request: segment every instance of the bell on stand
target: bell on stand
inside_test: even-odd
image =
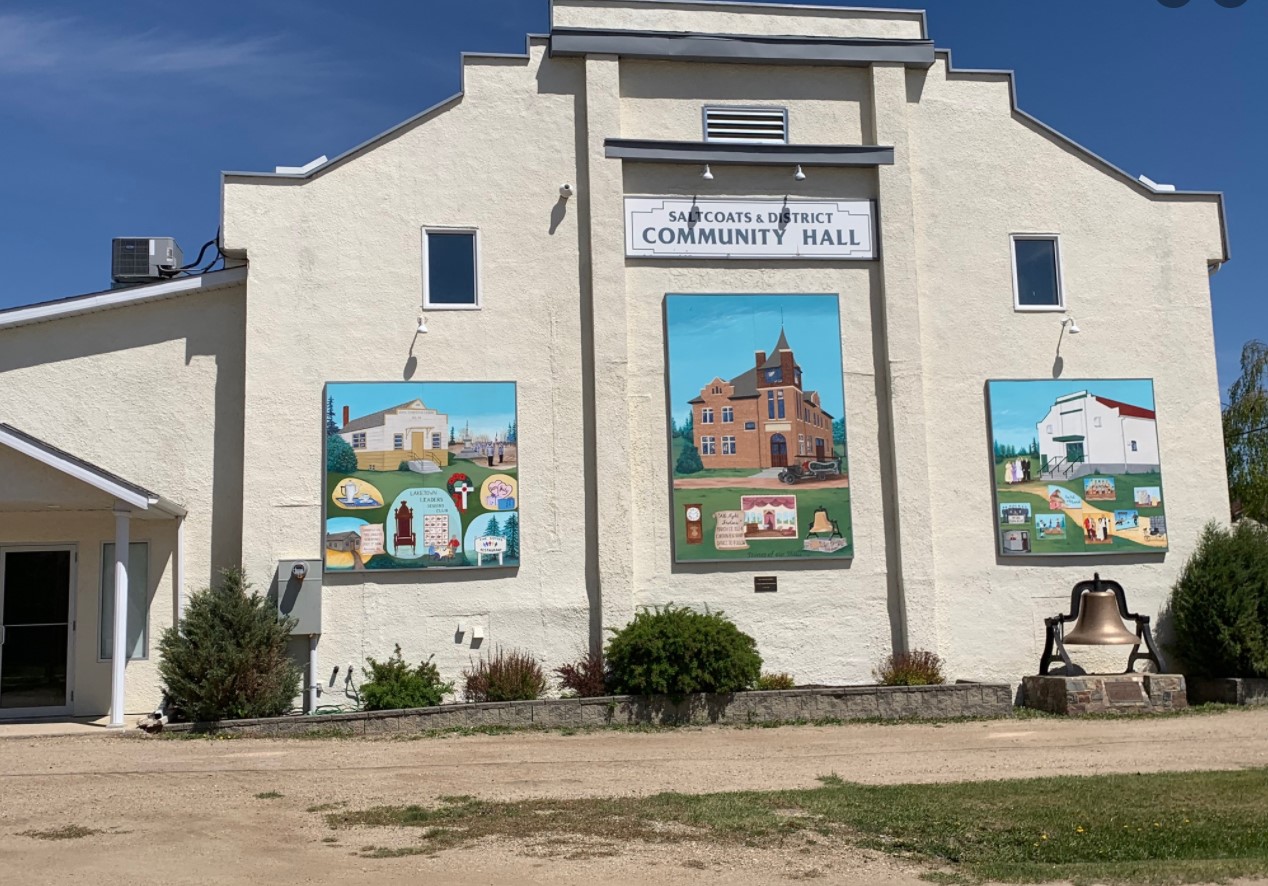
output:
[[[844,538],[839,528],[837,520],[831,520],[825,507],[818,507],[815,512],[813,523],[807,534],[807,538],[813,536],[817,538],[826,533],[829,538]]]
[[[1115,581],[1101,580],[1097,572],[1092,580],[1077,583],[1072,591],[1070,612],[1045,619],[1046,640],[1039,673],[1045,676],[1051,663],[1062,662],[1068,670],[1074,667],[1066,649],[1067,645],[1132,645],[1125,673],[1132,673],[1137,660],[1151,661],[1159,673],[1163,671],[1162,663],[1155,647],[1149,625],[1150,617],[1128,612],[1123,587]],[[1137,629],[1134,633],[1126,627],[1125,621],[1135,622]],[[1067,634],[1064,625],[1075,623]],[[1143,643],[1146,652],[1139,651]]]

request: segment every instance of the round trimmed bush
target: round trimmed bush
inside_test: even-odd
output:
[[[1268,678],[1268,529],[1245,520],[1230,530],[1208,523],[1172,591],[1169,607],[1174,637],[1171,649],[1184,665],[1186,673],[1197,676],[1257,678]]]
[[[692,693],[731,693],[748,689],[759,680],[762,662],[753,638],[742,632],[722,613],[699,613],[688,607],[669,606],[641,611],[624,628],[614,631],[605,653],[614,692],[636,695],[667,695],[677,699]]]

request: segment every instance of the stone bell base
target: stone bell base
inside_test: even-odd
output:
[[[1093,713],[1153,713],[1183,709],[1188,706],[1184,675],[1175,674],[1136,674],[1061,676],[1028,676],[1023,678],[1023,706],[1062,715],[1077,715]]]

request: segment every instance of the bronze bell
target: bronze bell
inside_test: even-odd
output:
[[[1067,645],[1137,645],[1141,642],[1138,636],[1126,628],[1120,615],[1115,593],[1110,590],[1086,590],[1081,595],[1078,615],[1073,629],[1062,638]]]

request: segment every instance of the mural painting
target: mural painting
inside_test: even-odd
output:
[[[669,295],[665,300],[675,561],[680,562],[747,559],[850,558],[853,554],[839,314],[837,295]]]
[[[993,380],[987,384],[993,446],[993,478],[997,512],[997,543],[1002,555],[1122,554],[1166,550],[1168,546],[1152,380],[1146,379],[1111,379],[1103,380]]]
[[[520,565],[520,540],[516,390],[514,382],[327,383],[325,391],[325,569],[332,571],[513,567]]]

